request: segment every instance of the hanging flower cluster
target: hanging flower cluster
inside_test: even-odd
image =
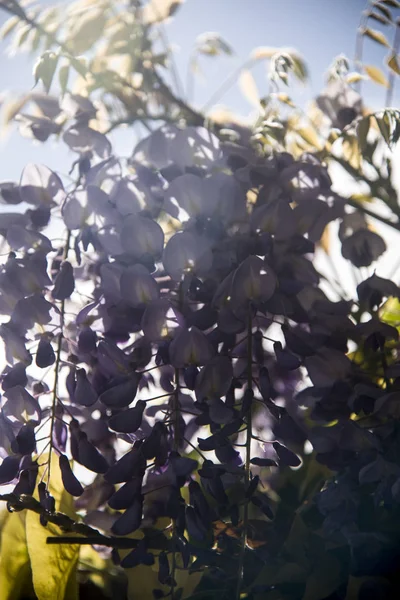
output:
[[[33,495],[38,486],[44,515],[55,511],[48,485],[51,455],[58,457],[64,489],[75,498],[87,520],[108,535],[125,536],[141,531],[140,542],[126,554],[113,550],[113,559],[126,568],[157,563],[159,585],[153,597],[178,597],[177,569],[204,570],[211,581],[229,597],[250,585],[269,562],[284,560],[286,532],[274,525],[279,491],[274,474],[308,460],[303,445],[310,441],[318,463],[332,474],[328,484],[312,503],[327,535],[339,532],[357,564],[358,550],[376,533],[365,533],[357,522],[364,485],[373,495],[372,512],[383,501],[389,510],[397,509],[400,492],[399,436],[397,423],[374,428],[389,416],[396,421],[400,372],[396,360],[397,329],[381,321],[379,309],[387,296],[400,297],[398,286],[374,275],[359,285],[357,302],[331,301],[319,287],[320,276],[312,262],[313,252],[329,222],[339,220],[343,256],[357,267],[369,265],[385,251],[385,243],[358,212],[346,213],[345,200],[332,190],[326,167],[313,155],[304,154],[297,160],[284,151],[260,158],[252,148],[223,143],[205,127],[163,125],[138,144],[128,162],[114,156],[109,139],[88,126],[94,108],[87,99],[74,98],[74,120],[64,132],[63,140],[76,155],[77,179],[71,189],[66,189],[60,177],[43,165],[27,165],[19,183],[1,183],[1,201],[11,209],[1,214],[0,231],[10,250],[0,272],[0,310],[5,317],[0,328],[8,363],[1,376],[0,445],[1,449],[0,484],[13,483],[15,495]],[[268,526],[270,544],[257,543],[257,535]],[[379,365],[373,373],[364,368],[366,360]],[[37,476],[44,457],[48,457],[40,482]],[[358,352],[349,355],[349,340],[357,345]],[[257,585],[259,594],[275,583]],[[24,212],[15,208],[23,202],[30,207]],[[94,483],[83,485],[90,471]]]

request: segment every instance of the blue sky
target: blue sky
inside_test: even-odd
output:
[[[365,0],[188,0],[165,28],[168,39],[174,45],[176,66],[181,79],[185,80],[189,57],[196,37],[207,31],[217,31],[235,49],[235,56],[210,59],[205,56],[200,62],[206,77],[196,81],[195,104],[201,106],[207,101],[227,75],[240,65],[256,46],[294,47],[305,57],[311,76],[310,83],[303,88],[299,86],[289,92],[299,102],[304,105],[323,87],[325,71],[336,55],[343,53],[353,59],[356,33],[362,11],[365,7]],[[45,146],[20,137],[15,131],[5,140],[0,142],[0,180],[19,178],[23,166],[28,162],[42,162],[54,169],[66,172],[72,158],[62,146],[50,141]],[[10,58],[4,54],[5,43],[0,46],[0,90],[6,89],[17,92],[30,89],[33,83],[32,72],[33,59],[24,54]],[[243,115],[249,114],[251,107],[236,85],[220,102],[226,105]],[[382,106],[385,94],[384,88],[367,82],[364,86],[365,100],[373,109]],[[364,58],[366,63],[381,65],[385,54],[381,46],[366,40]],[[262,97],[268,92],[265,64],[261,64],[253,71]],[[134,145],[133,134],[128,129],[118,141],[123,150],[129,151]],[[399,82],[394,104],[399,104],[400,94]],[[5,18],[4,13],[0,12],[0,24]]]

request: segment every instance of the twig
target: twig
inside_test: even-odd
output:
[[[241,535],[241,545],[239,559],[238,575],[236,593],[236,600],[240,600],[242,586],[244,573],[244,561],[247,543],[248,517],[248,500],[243,505],[243,527]],[[250,406],[247,413],[247,421],[245,451],[245,479],[244,483],[246,490],[250,482],[250,466],[251,452],[252,430],[252,406]],[[249,303],[248,316],[247,345],[247,386],[248,390],[252,390],[252,310],[251,303]]]
[[[53,446],[53,433],[56,416],[56,406],[58,394],[58,384],[61,359],[65,312],[65,300],[62,299],[60,311],[60,332],[58,338],[55,366],[54,369],[54,376],[53,393],[51,411],[50,436],[49,440],[50,444],[48,461],[47,478],[48,486],[50,482],[51,468],[51,461]],[[71,237],[71,231],[68,230],[63,256],[63,260],[67,260]]]

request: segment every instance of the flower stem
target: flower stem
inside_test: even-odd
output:
[[[50,429],[48,466],[47,473],[47,487],[50,483],[51,467],[51,462],[53,446],[53,433],[56,416],[56,407],[58,395],[58,386],[62,347],[65,312],[65,300],[62,299],[60,311],[60,332],[58,338],[55,366],[54,369],[54,379],[52,400]],[[69,249],[71,238],[71,231],[68,229],[63,257],[64,261],[68,256]]]
[[[248,500],[246,499],[243,508],[243,522],[241,538],[241,544],[239,560],[238,576],[236,594],[236,600],[240,600],[241,590],[244,573],[244,561],[247,543],[248,517]],[[247,489],[250,482],[250,467],[251,451],[252,429],[252,407],[249,407],[247,415],[246,440],[245,447],[245,482],[244,480],[245,489]],[[247,388],[252,390],[252,307],[249,303],[248,320],[247,343]]]

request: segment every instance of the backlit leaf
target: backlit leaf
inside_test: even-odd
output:
[[[18,600],[25,584],[31,580],[30,563],[26,541],[25,526],[26,512],[15,512],[6,515],[2,524],[1,535],[0,568],[0,587],[2,600]]]
[[[367,73],[371,80],[372,80],[376,83],[386,87],[389,85],[386,77],[382,71],[381,69],[372,65],[365,65],[364,68],[365,72]]]
[[[260,97],[257,86],[255,80],[253,76],[249,70],[242,70],[242,71],[239,77],[238,82],[240,88],[247,101],[255,107],[260,109]]]
[[[350,84],[356,83],[367,78],[361,74],[357,72],[350,72],[346,77],[346,81],[349,85]]]
[[[67,89],[68,81],[69,77],[70,67],[69,65],[62,65],[59,70],[58,74],[59,82],[61,90],[62,95],[64,95]]]
[[[107,15],[103,9],[90,9],[78,18],[75,17],[72,22],[68,37],[68,44],[73,50],[74,54],[82,54],[91,49],[94,44],[98,41],[100,37],[104,35],[104,30],[107,20]]]
[[[370,117],[368,116],[359,121],[357,124],[356,129],[359,147],[362,152],[365,147],[366,143],[368,134],[370,127]]]
[[[151,24],[161,22],[174,15],[184,0],[150,0],[143,9],[142,16],[143,22],[147,24]]]
[[[388,116],[386,112],[382,115],[384,116],[379,117],[375,114],[375,119],[381,134],[383,138],[389,147],[390,147],[391,136],[391,132],[390,121]]]
[[[297,128],[296,132],[301,138],[309,144],[317,149],[321,149],[321,144],[317,134],[313,128],[311,127],[303,127],[298,129]]]
[[[400,75],[400,64],[398,58],[398,56],[394,53],[393,52],[388,59],[387,64],[390,69],[398,75]]]
[[[293,108],[295,107],[295,105],[291,99],[287,94],[283,93],[279,93],[278,95],[277,93],[277,99],[281,102]]]
[[[369,28],[366,28],[362,30],[362,34],[368,37],[381,45],[385,46],[389,48],[391,46],[390,45],[385,35],[381,32],[377,30]]]
[[[0,29],[0,39],[4,40],[14,29],[20,21],[20,19],[16,16],[12,17],[6,21]]]
[[[390,23],[390,21],[384,16],[380,14],[372,12],[372,13],[369,14],[369,19],[375,20],[376,21],[384,25],[386,25]]]
[[[397,0],[381,0],[381,4],[386,4],[395,8],[400,8],[400,2]]]
[[[278,50],[277,48],[271,47],[262,46],[254,48],[249,57],[253,60],[261,60],[270,59]]]
[[[47,93],[49,92],[55,72],[57,65],[58,57],[55,53],[50,51],[46,51],[37,61],[34,66],[33,74],[35,79],[35,85],[41,80]]]
[[[26,516],[26,537],[29,556],[31,563],[34,590],[39,600],[64,600],[68,591],[68,600],[74,600],[78,598],[77,587],[72,585],[79,554],[79,545],[56,544],[52,545],[45,544],[47,537],[61,535],[61,530],[56,526],[50,523],[45,527],[41,526],[39,515],[29,510]],[[55,499],[56,510],[74,517],[73,498],[65,492],[62,482],[57,456],[53,453],[51,459],[51,478],[49,491]],[[47,455],[42,455],[41,462],[45,465]],[[42,466],[39,470],[39,479],[46,466]]]
[[[377,2],[375,3],[374,4],[374,8],[383,14],[388,20],[392,21],[392,15],[390,9],[382,3]]]

